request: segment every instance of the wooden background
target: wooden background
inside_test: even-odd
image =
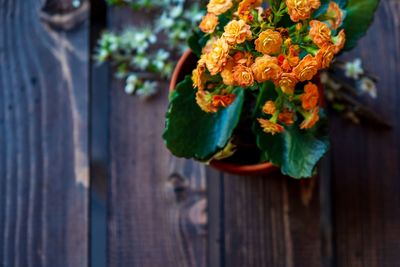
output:
[[[122,83],[112,79],[108,67],[96,67],[91,60],[96,38],[104,27],[117,29],[143,20],[146,16],[123,9],[107,9],[101,0],[82,0],[79,8],[72,8],[70,0],[0,0],[0,267],[124,266],[157,267],[225,266],[229,267],[260,266],[333,266],[365,267],[400,266],[400,31],[400,2],[396,0],[383,0],[372,27],[357,49],[346,57],[360,56],[368,69],[380,77],[378,101],[371,101],[370,105],[394,124],[392,131],[379,131],[368,125],[356,126],[331,115],[332,150],[320,165],[320,177],[314,180],[298,181],[278,175],[262,177],[241,177],[220,173],[195,162],[173,158],[164,146],[161,139],[167,102],[167,87],[153,100],[145,102],[125,94]]]

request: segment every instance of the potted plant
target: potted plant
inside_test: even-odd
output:
[[[171,83],[170,102],[166,116],[166,124],[163,136],[166,145],[171,152],[178,157],[193,158],[229,172],[252,175],[280,169],[282,173],[295,178],[310,177],[314,175],[316,165],[329,148],[329,140],[326,128],[327,119],[323,110],[322,89],[318,73],[327,68],[338,54],[355,46],[357,41],[368,30],[379,0],[272,0],[268,1],[254,0],[233,1],[229,0],[211,0],[207,6],[207,13],[189,40],[191,51],[184,54],[176,67]]]

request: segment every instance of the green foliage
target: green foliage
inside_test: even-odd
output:
[[[299,121],[290,127],[286,126],[283,133],[275,135],[265,133],[257,121],[254,122],[253,131],[257,138],[257,144],[263,154],[263,159],[281,167],[281,172],[294,178],[304,178],[311,177],[314,173],[315,166],[328,149],[329,143],[325,128],[326,118],[321,118],[317,125],[312,129],[306,131],[299,128]],[[262,117],[262,105],[268,100],[275,100],[276,96],[274,89],[274,85],[269,82],[267,88],[260,91],[255,112],[255,117]]]
[[[198,57],[200,57],[202,52],[203,47],[204,47],[209,39],[209,35],[207,35],[204,33],[199,29],[195,29],[192,34],[189,38],[188,41],[188,45],[194,54]]]
[[[241,116],[242,109],[244,98],[244,93],[242,88],[236,88],[234,91],[236,98],[233,104],[212,114],[206,113],[200,109],[195,100],[195,96],[196,90],[193,89],[190,76],[186,76],[185,80],[179,83],[176,89],[172,94],[169,107],[166,116],[166,126],[163,136],[165,144],[174,155],[179,157],[192,158],[202,161],[207,161],[216,153],[223,149],[229,141],[233,132],[237,125]]]
[[[326,13],[327,10],[329,6],[330,0],[320,0],[321,4],[320,8],[314,12],[312,16],[314,17],[312,18],[316,18],[321,15],[325,13]]]
[[[370,26],[373,20],[375,12],[379,4],[379,0],[335,0],[345,11],[345,18],[343,24],[341,28],[345,29],[346,37],[347,41],[344,50],[350,50],[356,46],[358,40],[363,37]]]

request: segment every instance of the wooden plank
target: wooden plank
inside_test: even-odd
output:
[[[320,245],[320,233],[318,183],[316,179],[304,181],[299,181],[277,174],[273,174],[262,177],[243,177],[224,174],[224,225],[225,245],[224,266],[321,266]]]
[[[163,129],[163,118],[166,107],[167,92],[164,92],[151,101],[146,102],[127,96],[122,89],[114,86],[112,94],[111,119],[111,170],[109,198],[109,260],[110,266],[205,266],[206,234],[204,227],[206,223],[205,174],[204,167],[199,164],[188,161],[173,159],[165,148],[160,137]]]
[[[360,42],[360,46],[350,57],[361,56],[367,68],[380,78],[378,86],[378,101],[370,101],[371,106],[394,125],[391,131],[374,129],[373,126],[360,127],[351,125],[337,118],[332,124],[332,138],[334,198],[335,213],[337,262],[338,266],[364,267],[377,266],[398,266],[400,259],[398,251],[400,247],[400,170],[399,166],[400,158],[400,122],[399,118],[400,110],[400,76],[400,2],[395,0],[386,0],[381,2],[375,21],[367,36]]]
[[[151,100],[145,101],[126,95],[123,90],[123,84],[114,80],[111,97],[111,134],[110,139],[111,155],[111,173],[109,189],[109,266],[138,266],[142,267],[165,266],[180,266],[185,267],[206,265],[206,229],[207,217],[205,213],[206,205],[206,191],[205,166],[190,161],[174,159],[166,149],[161,137],[164,126],[164,116],[167,109],[168,85],[164,83],[162,92]],[[137,24],[139,19],[143,22],[145,15],[118,9],[113,13],[112,25],[117,28],[131,24]]]
[[[108,64],[99,65],[92,56],[90,63],[91,82],[90,99],[90,179],[91,183],[90,194],[90,246],[90,256],[89,258],[90,266],[99,267],[107,267],[107,188],[109,161],[109,125],[110,79],[110,70]],[[90,55],[96,54],[97,44],[101,34],[107,26],[107,15],[108,7],[105,1],[91,1],[90,28]]]
[[[71,1],[45,2],[45,11],[41,12],[43,1],[25,0],[6,1],[0,0],[0,133],[1,152],[0,157],[0,266],[87,266],[88,244],[88,133],[88,24],[82,15],[87,14],[88,6],[86,1],[82,1],[82,8],[75,9],[71,7]],[[54,29],[63,26],[63,21],[57,20],[65,15],[69,17],[71,31]],[[68,16],[75,11],[80,11],[80,18],[77,22],[74,16]],[[54,17],[55,12],[63,14]],[[39,19],[40,13],[45,21]]]

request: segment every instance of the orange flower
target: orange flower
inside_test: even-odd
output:
[[[331,24],[332,29],[337,30],[342,23],[343,21],[343,12],[335,1],[331,1],[328,8],[327,12],[327,16],[331,19],[329,19],[330,26]]]
[[[250,26],[246,24],[243,20],[231,20],[224,28],[224,32],[222,36],[223,36],[230,45],[234,45],[242,43],[246,40],[251,39],[252,33],[250,30]]]
[[[277,134],[275,133],[280,133],[284,131],[284,127],[283,126],[266,119],[259,118],[257,119],[263,129],[263,130],[265,133],[269,133],[273,135]]]
[[[298,80],[302,82],[307,80],[311,80],[316,73],[317,75],[318,69],[318,62],[314,57],[309,54],[303,58],[297,66],[293,69],[293,73],[295,74],[298,79]]]
[[[264,56],[256,58],[256,59],[251,68],[253,72],[255,80],[258,82],[263,82],[269,80],[276,81],[279,77],[281,75],[282,71],[281,67],[278,64],[278,60],[277,58],[266,55],[264,55]]]
[[[196,101],[199,107],[205,112],[210,113],[214,113],[218,111],[218,108],[213,105],[212,100],[213,97],[212,96],[209,92],[205,91],[197,91],[196,94]]]
[[[283,110],[278,116],[278,120],[285,124],[289,126],[293,124],[294,122],[294,115],[295,113],[287,109],[283,109]]]
[[[319,0],[286,0],[286,4],[288,8],[288,12],[292,21],[296,22],[310,18],[313,11],[319,8],[321,4]]]
[[[276,112],[276,107],[274,102],[270,100],[266,102],[263,107],[263,112],[266,114],[272,115],[273,114]]]
[[[285,58],[283,61],[283,63],[281,65],[282,70],[285,72],[291,72],[292,68],[289,63],[289,61]]]
[[[296,45],[290,45],[289,48],[289,52],[287,58],[286,58],[290,66],[293,67],[297,66],[300,61],[299,55],[300,51],[299,47]]]
[[[245,21],[246,22],[253,21],[254,19],[252,14],[251,13],[251,9],[255,9],[255,8],[260,6],[262,2],[261,0],[244,0],[239,3],[239,4],[237,12],[240,19]]]
[[[235,81],[233,75],[233,68],[235,65],[234,61],[231,57],[227,62],[227,63],[223,69],[220,74],[223,80],[223,83],[226,85],[235,85]]]
[[[342,29],[337,36],[333,38],[333,41],[335,45],[335,54],[339,53],[344,47],[346,42],[346,37],[344,29]]]
[[[232,5],[232,0],[210,0],[210,1],[207,6],[207,9],[208,13],[212,13],[216,15],[219,15],[225,12],[231,8],[233,4]]]
[[[311,28],[310,29],[309,35],[312,40],[318,47],[322,47],[326,45],[331,43],[332,40],[331,35],[331,31],[328,26],[328,25],[322,22],[316,20],[312,20],[310,23]]]
[[[301,101],[302,103],[302,107],[306,110],[310,110],[315,108],[318,104],[319,96],[319,92],[318,87],[314,84],[310,82],[304,87],[304,89],[305,93],[300,96]]]
[[[214,43],[218,40],[220,39],[216,36],[214,36],[208,40],[202,50],[202,55],[201,57],[205,58],[205,55],[209,54],[211,51]]]
[[[229,46],[225,39],[224,38],[220,38],[213,42],[209,53],[205,55],[205,58],[204,58],[207,68],[211,74],[211,75],[215,75],[220,72],[221,72],[227,61],[228,57],[229,50]]]
[[[243,52],[239,51],[234,54],[233,59],[235,63],[236,64],[240,64],[244,65],[248,67],[252,65],[254,61],[254,57],[253,57],[252,53],[248,52]]]
[[[226,95],[216,95],[212,97],[212,105],[216,108],[223,107],[225,108],[231,104],[232,104],[235,98],[235,94],[228,94]]]
[[[303,129],[309,129],[311,128],[318,122],[319,118],[319,107],[315,107],[311,112],[312,113],[307,114],[307,115],[304,121],[301,123],[300,128]]]
[[[218,24],[218,18],[215,14],[211,13],[206,13],[208,14],[204,16],[199,26],[200,30],[204,32],[205,33],[213,33],[215,29]]]
[[[297,79],[295,74],[291,73],[283,73],[280,77],[278,84],[282,91],[286,94],[292,95],[294,92],[295,87],[298,82],[298,79]]]
[[[280,52],[281,51],[281,47],[283,42],[281,34],[279,32],[268,29],[268,30],[261,32],[258,38],[255,42],[255,49],[259,52],[270,55],[271,54],[276,54]]]
[[[194,88],[198,88],[200,90],[204,90],[205,71],[205,67],[203,62],[200,59],[199,62],[196,68],[196,69],[193,70],[192,75],[193,86]]]
[[[328,68],[332,61],[334,57],[335,53],[335,46],[333,45],[326,45],[319,50],[316,55],[317,60],[320,64],[320,67],[323,68]]]
[[[254,81],[254,80],[253,74],[251,68],[247,67],[243,65],[238,65],[233,68],[233,76],[235,83],[241,86],[242,87],[247,87],[253,85]]]

